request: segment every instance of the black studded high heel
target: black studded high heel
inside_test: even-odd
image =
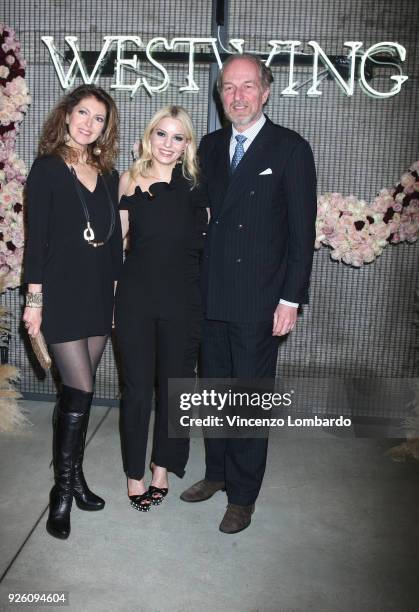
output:
[[[143,512],[147,512],[151,509],[152,501],[150,497],[149,491],[145,491],[143,494],[133,495],[129,495],[130,503],[131,507],[139,511]]]
[[[168,488],[161,488],[151,485],[150,485],[148,489],[149,499],[150,497],[151,503],[155,506],[157,506],[161,504],[168,493]]]
[[[166,487],[161,488],[150,484],[149,489],[148,487],[148,492],[151,502],[155,507],[161,504],[168,493],[169,489]],[[152,474],[154,478],[154,468],[158,466],[152,461],[150,463],[150,469]]]

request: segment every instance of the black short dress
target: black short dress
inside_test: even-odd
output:
[[[118,208],[118,173],[114,171],[107,175],[98,176],[96,188],[91,192],[79,181],[89,213],[96,241],[104,240],[108,233],[111,222],[111,209],[104,182],[107,184],[115,215],[115,227],[112,235],[105,245],[97,248],[89,245],[83,238],[83,232],[86,227],[86,218],[71,171],[59,156],[45,156],[36,159],[28,176],[26,187],[27,237],[24,261],[24,283],[42,284],[43,296],[42,331],[48,344],[66,342],[88,337],[107,335],[111,333],[114,293],[114,281],[118,279],[122,263],[122,237]]]

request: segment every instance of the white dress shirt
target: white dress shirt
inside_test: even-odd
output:
[[[231,163],[235,150],[237,143],[235,136],[240,134],[246,137],[246,140],[243,144],[243,148],[245,153],[265,123],[267,119],[263,113],[260,118],[251,126],[245,130],[240,133],[232,124],[232,135],[230,141],[229,153],[230,157],[230,163]],[[280,303],[297,308],[298,308],[299,304],[280,299]]]
[[[232,124],[232,134],[230,142],[230,147],[229,151],[230,155],[230,163],[231,163],[235,150],[237,143],[235,136],[240,134],[246,137],[246,140],[243,144],[243,148],[245,153],[267,120],[263,113],[260,118],[250,127],[242,132],[238,132],[236,128]]]

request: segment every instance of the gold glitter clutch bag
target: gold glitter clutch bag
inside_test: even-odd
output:
[[[48,370],[51,366],[51,358],[48,352],[47,344],[46,343],[43,335],[40,330],[36,336],[29,336],[32,348],[36,356],[39,363],[44,370]]]

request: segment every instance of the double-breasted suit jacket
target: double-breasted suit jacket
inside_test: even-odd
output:
[[[232,128],[221,129],[202,138],[199,152],[204,179],[206,183],[211,210],[211,216],[202,267],[202,283],[205,315],[207,319],[242,322],[270,321],[280,299],[300,304],[307,303],[315,237],[316,195],[316,175],[311,146],[296,132],[274,124],[268,118],[249,147],[234,173],[230,171],[229,147]]]

